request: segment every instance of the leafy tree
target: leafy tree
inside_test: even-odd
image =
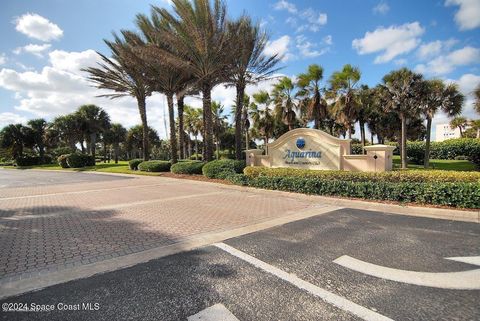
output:
[[[138,157],[137,154],[140,149],[141,155],[145,155],[142,149],[143,145],[143,135],[144,131],[142,125],[137,125],[132,127],[127,131],[126,144],[126,148],[130,155],[130,158],[134,158]],[[148,142],[148,146],[157,146],[161,143],[157,132],[154,128],[149,127],[147,131],[148,135],[147,134]],[[139,149],[138,146],[142,146]]]
[[[3,128],[0,132],[0,147],[8,150],[13,159],[23,156],[24,146],[28,145],[27,138],[28,132],[26,134],[27,128],[21,124],[9,124]]]
[[[195,153],[198,161],[198,136],[201,131],[202,124],[201,117],[201,111],[198,109],[186,105],[185,108],[185,122],[186,128],[189,134],[189,135],[193,135],[195,139]]]
[[[30,131],[31,139],[34,145],[38,150],[40,158],[42,163],[44,162],[45,148],[45,143],[48,126],[47,120],[39,118],[40,119],[33,119],[27,122],[28,127],[29,125]]]
[[[108,143],[106,144],[111,144],[113,145],[114,153],[114,160],[117,165],[119,157],[120,151],[120,143],[124,143],[126,140],[127,135],[127,131],[125,127],[118,123],[113,123],[110,127],[104,134],[104,140]]]
[[[454,129],[458,128],[460,132],[460,136],[463,137],[464,137],[464,132],[468,124],[468,120],[464,117],[463,116],[460,116],[453,118],[450,123],[450,127],[453,129]]]
[[[314,129],[320,129],[321,124],[328,116],[327,103],[321,93],[322,89],[320,86],[320,82],[323,78],[323,67],[313,64],[308,67],[307,73],[303,73],[298,76],[297,85],[299,87],[299,91],[296,96],[300,98],[300,103],[301,109],[306,108],[307,120],[314,120]]]
[[[224,133],[226,128],[226,124],[225,123],[227,118],[226,117],[223,113],[224,113],[224,106],[219,103],[214,101],[211,108],[212,112],[213,122],[213,130],[215,138],[216,148],[216,159],[220,159],[219,149],[220,147],[220,136]]]
[[[357,111],[357,119],[359,123],[361,139],[362,146],[365,146],[366,142],[365,131],[365,124],[368,122],[375,107],[375,93],[374,89],[370,89],[367,85],[361,85],[358,94],[359,101],[360,105]],[[373,143],[373,137],[372,139],[372,145]]]
[[[252,107],[251,116],[253,120],[256,127],[263,137],[265,141],[265,147],[268,154],[268,140],[273,136],[274,126],[274,117],[272,112],[269,106],[272,101],[267,91],[261,91],[253,95],[255,103]],[[263,105],[263,109],[258,108],[257,105]]]
[[[273,101],[275,105],[275,113],[279,120],[280,119],[287,125],[289,130],[292,130],[294,126],[296,118],[296,114],[294,110],[296,107],[293,95],[294,85],[291,79],[287,77],[284,77],[277,82],[277,83],[273,85],[272,96]]]
[[[77,150],[76,146],[77,142],[81,142],[82,149],[83,147],[83,138],[81,128],[81,120],[80,116],[76,113],[73,113],[62,116],[59,116],[55,118],[52,124],[52,129],[58,133],[59,140],[67,146],[73,151]]]
[[[101,108],[95,105],[84,105],[80,106],[76,113],[80,117],[81,121],[81,126],[85,131],[89,138],[90,144],[90,154],[95,158],[97,137],[101,134],[105,132],[110,126],[110,119],[108,114]]]
[[[474,103],[474,108],[477,113],[480,114],[480,84],[478,84],[474,91],[475,102]]]

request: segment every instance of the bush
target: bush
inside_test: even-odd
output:
[[[352,143],[351,146],[351,154],[358,155],[363,154],[363,148],[362,144],[354,143]]]
[[[40,157],[36,156],[20,156],[22,157],[17,157],[15,160],[15,164],[18,166],[30,166],[39,165],[41,162]]]
[[[373,200],[383,200],[429,204],[468,208],[480,208],[480,183],[449,182],[433,183],[408,182],[404,181],[400,182],[378,181],[347,181],[335,179],[330,179],[309,177],[263,176],[247,177],[243,184],[253,187],[311,194],[333,196],[338,196],[358,198]]]
[[[59,147],[50,151],[50,152],[54,158],[55,157],[58,159],[59,156],[69,154],[76,152],[77,151],[70,149],[72,148],[66,147]]]
[[[140,171],[153,172],[165,172],[170,171],[171,165],[170,161],[152,160],[150,161],[144,161],[139,164],[138,163],[138,168]]]
[[[197,160],[201,160],[203,159],[203,155],[201,154],[193,154],[190,156],[190,160],[195,160],[199,159]]]
[[[202,174],[202,168],[206,164],[200,161],[183,161],[172,165],[171,167],[171,171],[172,173],[181,174]]]
[[[214,178],[225,179],[229,176],[236,174],[242,173],[245,166],[245,161],[241,161],[228,159],[224,159],[220,160],[216,160],[209,162],[204,165],[202,169],[203,175],[209,178]]]
[[[133,159],[129,161],[129,166],[130,170],[138,170],[138,165],[143,162],[143,159]]]
[[[58,156],[57,161],[59,165],[63,168],[67,168],[69,167],[67,163],[67,158],[69,155],[70,154],[66,154]]]
[[[394,183],[401,182],[425,182],[432,183],[436,182],[440,183],[447,182],[471,182],[480,183],[480,172],[470,172],[431,170],[418,170],[398,171],[376,172],[360,172],[329,170],[308,170],[289,168],[248,167],[244,169],[245,175],[251,178],[263,176],[270,177],[292,177],[309,178],[358,182],[390,182]]]
[[[92,156],[84,154],[77,153],[67,154],[66,161],[68,167],[73,168],[80,168],[90,166],[95,166],[95,158]]]

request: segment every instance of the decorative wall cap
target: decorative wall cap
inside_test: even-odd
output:
[[[396,147],[394,146],[379,144],[375,145],[364,146],[363,148],[368,151],[393,151]]]
[[[338,144],[347,142],[348,144],[352,141],[349,139],[341,139],[333,136],[323,131],[315,129],[307,128],[298,128],[289,131],[282,135],[277,139],[273,142],[268,144],[268,148],[275,148],[283,143],[292,137],[297,136],[305,136],[316,137],[320,136],[328,139],[329,140]]]

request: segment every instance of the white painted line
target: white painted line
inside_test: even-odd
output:
[[[446,259],[461,262],[474,265],[480,266],[480,256],[473,256],[469,257],[450,257],[444,259]]]
[[[223,304],[216,304],[203,310],[198,313],[187,318],[188,321],[239,321],[239,319],[234,316]]]
[[[344,255],[333,261],[335,263],[355,271],[372,276],[398,282],[416,285],[447,289],[466,290],[475,290],[480,289],[480,269],[476,269],[458,272],[445,272],[441,273],[423,272],[412,271],[390,268],[366,262]],[[455,258],[459,261],[467,258]]]
[[[241,259],[266,272],[276,276],[277,277],[309,293],[322,299],[328,303],[333,305],[364,320],[371,321],[386,321],[391,319],[378,313],[357,304],[349,300],[301,279],[294,275],[286,272],[278,268],[249,255],[226,244],[222,243],[216,243],[215,246],[227,252],[232,255]]]

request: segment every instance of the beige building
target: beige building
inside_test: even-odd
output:
[[[443,123],[445,124],[437,124],[436,126],[435,141],[440,142],[449,139],[455,138],[459,138],[461,137],[459,128],[452,129],[448,123]]]

